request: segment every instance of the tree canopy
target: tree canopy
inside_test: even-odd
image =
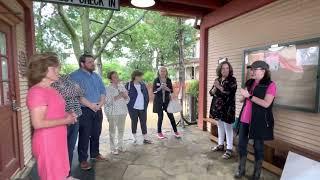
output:
[[[120,78],[127,81],[130,76],[129,72],[135,69],[145,72],[146,79],[154,79],[155,71],[159,65],[177,63],[179,58],[179,49],[178,34],[181,27],[178,22],[178,18],[163,16],[156,12],[148,12],[141,10],[130,8],[123,8],[119,11],[106,10],[69,6],[60,6],[42,2],[34,2],[34,8],[36,31],[36,47],[38,52],[53,51],[57,53],[65,66],[62,69],[65,74],[72,70],[78,65],[72,65],[66,61],[73,53],[77,59],[82,53],[89,53],[95,56],[98,60],[97,62],[100,67],[100,73],[104,76],[111,69],[119,71]],[[182,28],[184,32],[184,56],[191,56],[193,47],[196,42],[196,30],[190,25],[184,23]]]

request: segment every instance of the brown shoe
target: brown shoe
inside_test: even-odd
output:
[[[97,161],[107,161],[107,159],[100,154],[96,157],[91,159],[93,159]]]
[[[80,163],[80,168],[83,170],[90,170],[92,168],[90,164],[86,161],[84,161]]]

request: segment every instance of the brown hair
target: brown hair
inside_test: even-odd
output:
[[[88,54],[82,54],[79,59],[79,66],[82,67],[81,64],[81,63],[85,63],[87,58],[93,58],[94,60],[94,57],[92,55]]]
[[[136,77],[140,77],[144,75],[144,73],[138,70],[136,70],[132,72],[131,76],[131,80],[134,81]]]
[[[46,77],[48,71],[48,67],[58,67],[60,63],[59,62],[57,55],[55,53],[47,52],[48,53],[37,54],[32,56],[29,60],[28,64],[27,75],[28,81],[31,86],[36,84],[42,81],[42,79]]]
[[[107,74],[107,78],[111,81],[112,79],[112,75],[117,74],[117,72],[116,71],[112,71]]]
[[[264,69],[265,71],[264,76],[260,81],[259,83],[262,84],[266,84],[271,81],[271,71],[268,69]]]
[[[222,71],[222,66],[226,64],[229,66],[229,75],[227,76],[232,77],[233,75],[233,69],[231,65],[228,61],[223,61],[225,62],[220,63],[216,71],[218,77],[221,78],[222,76],[221,69]]]

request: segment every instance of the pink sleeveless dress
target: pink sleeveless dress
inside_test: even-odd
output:
[[[68,176],[69,172],[69,165],[67,145],[67,130],[65,125],[48,128],[36,129],[33,134],[32,141],[32,148],[33,154],[37,161],[38,171],[41,180],[64,180]],[[30,111],[31,109],[41,106],[47,106],[46,119],[60,119],[66,116],[65,108],[65,102],[62,96],[55,89],[51,88],[46,88],[34,86],[28,91],[27,100],[27,105]]]

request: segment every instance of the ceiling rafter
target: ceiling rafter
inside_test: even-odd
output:
[[[214,10],[222,6],[223,5],[220,1],[216,0],[161,0],[162,2],[166,2],[177,3],[187,5],[198,7],[213,9]]]

